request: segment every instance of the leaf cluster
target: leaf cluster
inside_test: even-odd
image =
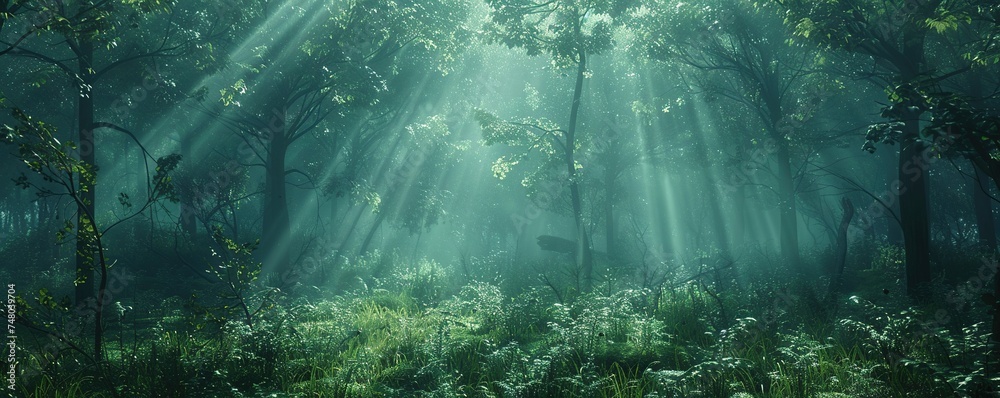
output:
[[[487,0],[490,10],[489,18],[483,28],[488,42],[503,44],[509,48],[522,48],[530,56],[545,54],[551,56],[556,67],[569,67],[583,61],[583,56],[601,53],[610,50],[613,44],[613,33],[616,27],[622,24],[627,11],[635,6],[637,2],[629,0]]]

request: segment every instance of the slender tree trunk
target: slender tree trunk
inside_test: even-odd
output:
[[[100,275],[95,310],[94,349],[95,351],[94,356],[95,360],[99,362],[103,361],[103,312],[106,299],[108,279],[108,270],[107,259],[105,258],[103,245],[98,237],[96,240],[97,257],[100,267],[99,266]]]
[[[575,154],[575,135],[585,76],[587,60],[584,50],[580,48],[579,53],[578,68],[569,122],[566,135],[565,159],[568,173],[569,186],[576,230],[577,251],[575,256],[577,265],[583,280],[583,292],[590,292],[593,287],[593,261],[585,224],[583,218],[583,208],[582,199],[576,173]]]
[[[90,307],[94,312],[94,359],[99,362],[103,360],[103,302],[107,281],[107,268],[96,223],[95,200],[96,174],[93,185],[84,178],[79,178],[79,199],[77,219],[77,279],[84,282],[78,285],[75,292],[77,303],[86,303],[83,308]],[[96,165],[96,144],[94,134],[94,115],[95,109],[93,88],[96,82],[93,63],[94,53],[93,43],[85,35],[81,35],[78,43],[79,93],[78,108],[79,147],[81,162],[90,165]],[[100,267],[99,289],[95,300],[95,264],[99,261]]]
[[[843,276],[846,265],[848,246],[848,229],[855,212],[854,204],[845,196],[841,201],[843,211],[843,215],[836,234],[836,244],[835,248],[836,252],[835,266],[837,267],[835,273],[831,278],[831,283],[829,289],[829,299],[833,300],[840,290],[843,283]]]
[[[381,210],[378,214],[373,224],[366,235],[365,239],[362,244],[359,250],[359,255],[364,254],[367,250],[375,234],[380,226],[384,221],[386,217],[387,210]]]
[[[348,228],[344,230],[343,237],[340,241],[338,248],[345,249],[356,231],[359,222],[363,215],[365,210],[369,206],[366,204],[362,204],[356,208],[356,213],[353,218],[353,220]],[[351,209],[350,207],[347,211],[349,212]]]
[[[271,138],[268,149],[268,159],[266,168],[262,242],[264,265],[269,271],[282,272],[287,265],[289,252],[290,236],[290,223],[286,198],[285,169],[286,154],[288,144],[284,135],[276,131]]]
[[[94,269],[94,254],[92,238],[94,223],[89,217],[95,214],[95,187],[91,186],[83,178],[79,178],[79,187],[82,204],[77,211],[76,270],[77,285],[75,291],[75,297],[77,305],[93,300],[95,292]],[[94,130],[94,111],[93,84],[95,83],[93,65],[93,44],[87,37],[81,37],[79,44],[78,65],[80,82],[78,83],[80,92],[78,99],[78,136],[80,157],[83,164],[96,165]]]
[[[995,262],[993,265],[994,279],[993,283],[994,287],[993,298],[994,298],[992,322],[992,330],[991,328],[992,335],[991,340],[1000,344],[1000,273]],[[1000,356],[994,349],[994,357]]]
[[[196,208],[197,195],[193,189],[185,189],[180,192],[185,197],[181,197],[179,203],[180,208],[179,223],[182,231],[191,241],[195,241],[197,237],[198,223]],[[192,139],[191,134],[181,134],[179,138],[180,151],[183,159],[193,159],[191,144]]]
[[[988,177],[992,182],[994,187],[1000,188],[1000,168],[996,167],[995,161],[989,159],[989,148],[979,142],[975,137],[970,140],[976,152],[976,156],[971,159],[976,167],[977,171],[982,173],[978,175]],[[989,272],[992,272],[993,284],[993,290],[992,297],[986,296],[983,297],[992,308],[992,317],[991,340],[1000,344],[1000,270],[996,261],[991,259]],[[1000,355],[994,349],[994,359],[1000,361]]]
[[[0,241],[7,242],[10,236],[13,236],[13,230],[11,229],[10,218],[10,211],[6,201],[0,201]]]
[[[34,224],[34,230],[38,232],[47,230],[48,222],[49,218],[45,216],[50,213],[48,200],[40,199],[35,202],[35,208],[36,210]]]
[[[45,199],[47,212],[45,214],[46,218],[44,222],[43,230],[45,234],[50,235],[54,233],[56,228],[59,228],[61,221],[62,214],[61,216],[59,207]],[[58,259],[62,257],[61,249],[63,245],[58,244],[54,245],[50,244],[48,247],[48,252],[51,259]]]

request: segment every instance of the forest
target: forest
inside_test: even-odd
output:
[[[6,290],[2,390],[11,397],[725,397],[971,397],[1000,397],[1000,282],[997,232],[1000,179],[1000,0],[0,0],[0,290]]]

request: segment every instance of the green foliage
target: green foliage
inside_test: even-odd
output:
[[[943,92],[931,81],[927,82],[919,81],[898,85],[889,92],[890,103],[882,109],[881,115],[890,121],[870,126],[866,135],[865,149],[873,153],[876,149],[875,143],[894,144],[898,142],[904,145],[917,140],[931,149],[924,156],[928,159],[947,157],[963,157],[973,162],[979,168],[995,178],[999,174],[997,155],[1000,151],[1000,119],[985,109],[973,105],[967,97],[954,92]],[[901,120],[905,120],[908,115],[928,114],[932,116],[930,122],[922,128],[921,134],[916,137],[909,137],[903,134]]]
[[[253,259],[253,251],[257,248],[259,241],[248,243],[238,243],[226,236],[221,227],[213,226],[213,239],[221,251],[212,251],[212,255],[220,259],[220,263],[210,263],[208,271],[225,286],[217,292],[222,302],[214,307],[214,313],[210,317],[227,324],[229,320],[235,316],[242,318],[242,322],[248,327],[253,328],[258,315],[273,308],[275,304],[273,296],[280,292],[277,288],[262,287],[257,283],[260,276],[262,264]]]
[[[544,331],[549,314],[546,303],[538,290],[530,290],[515,297],[509,297],[502,293],[498,286],[483,282],[474,282],[463,287],[458,295],[443,304],[443,309],[455,317],[474,335],[481,336],[498,345],[506,345],[512,342],[527,343]]]
[[[129,287],[134,297],[115,297],[103,326],[119,341],[104,345],[105,358],[96,361],[82,346],[89,343],[65,295],[75,277],[69,268],[34,251],[51,249],[17,237],[2,242],[0,258],[15,258],[25,266],[0,270],[4,278],[29,274],[34,302],[18,296],[23,363],[35,373],[18,375],[23,396],[404,397],[794,397],[989,396],[996,393],[995,353],[982,305],[958,303],[975,311],[943,309],[942,303],[914,305],[899,298],[904,253],[899,247],[865,240],[851,247],[845,289],[857,294],[848,300],[816,298],[823,280],[793,281],[779,260],[764,256],[740,259],[740,278],[666,269],[666,259],[646,257],[663,229],[686,245],[725,231],[711,225],[683,238],[685,218],[703,221],[687,204],[708,201],[704,192],[689,195],[671,184],[684,181],[687,164],[642,194],[607,183],[608,225],[613,209],[635,214],[629,195],[649,206],[662,195],[671,205],[651,218],[669,217],[668,228],[632,224],[640,238],[643,266],[611,262],[600,293],[580,293],[580,268],[536,282],[538,270],[562,271],[555,262],[532,262],[492,246],[486,257],[462,257],[462,269],[440,260],[375,251],[349,258],[346,246],[320,253],[307,292],[294,299],[262,283],[261,264],[253,256],[259,242],[242,242],[223,232],[243,230],[253,190],[246,174],[219,163],[193,166],[212,177],[192,174],[174,187],[180,155],[140,159],[153,168],[144,193],[120,192],[107,196],[114,210],[56,222],[31,232],[98,245],[117,211],[140,214],[157,200],[199,197],[198,186],[218,185],[213,197],[192,200],[204,225],[224,218],[230,228],[212,227],[211,242],[168,243],[158,226],[149,228],[151,248],[139,243],[138,225],[173,218],[172,207],[129,224],[112,250],[122,265],[143,263],[186,244],[213,251],[205,284],[178,277],[179,261],[165,260],[143,270],[158,290],[153,295],[140,284]],[[27,72],[26,85],[43,88],[63,72],[88,97],[92,82],[78,82],[139,59],[180,56],[200,71],[222,67],[215,54],[250,47],[241,70],[220,86],[218,101],[250,144],[275,143],[275,116],[293,141],[311,130],[335,159],[288,171],[311,177],[337,173],[322,184],[331,196],[365,204],[414,235],[450,220],[453,194],[439,187],[457,155],[475,145],[456,140],[465,117],[427,115],[439,95],[428,72],[448,73],[478,27],[467,26],[475,5],[467,0],[358,0],[276,5],[268,1],[226,1],[227,12],[212,12],[210,1],[123,0],[54,8],[48,1],[8,1],[0,18],[4,28],[32,26],[24,45],[70,45],[54,57],[11,48],[11,54],[41,61],[49,66]],[[686,107],[703,116],[701,101],[673,97],[674,83],[645,68],[620,67],[616,56],[589,58],[625,43],[659,61],[678,61],[709,72],[704,87],[708,98],[731,95],[763,116],[784,143],[784,127],[800,126],[817,114],[813,99],[783,95],[762,107],[768,94],[804,92],[814,82],[792,83],[791,77],[819,75],[808,67],[833,61],[785,44],[788,37],[776,21],[785,18],[794,35],[825,47],[877,56],[876,73],[905,37],[939,34],[934,44],[955,43],[974,67],[996,63],[995,49],[969,50],[963,42],[994,42],[992,35],[963,36],[996,20],[992,5],[955,9],[951,3],[797,0],[690,3],[672,0],[487,0],[480,5],[485,41],[547,58],[543,70],[579,69],[572,110],[601,108],[566,127],[546,117],[513,118],[477,108],[471,112],[486,145],[505,147],[490,169],[498,179],[518,178],[534,201],[557,209],[564,187],[591,191],[596,170],[687,147],[666,148],[657,140],[690,123],[683,139],[698,139],[697,129],[725,131],[731,126],[697,118],[653,120],[655,115]],[[967,156],[984,170],[1000,171],[1000,122],[986,107],[937,86],[959,73],[938,80],[895,82],[882,116],[890,120],[869,129],[868,144],[926,140],[940,156]],[[59,139],[55,127],[14,109],[11,124],[0,129],[0,140],[13,145],[29,173],[14,177],[18,187],[91,205],[80,193],[94,189],[99,169],[78,159],[76,143]],[[398,142],[421,156],[415,171],[380,194],[383,178],[359,170],[380,169],[369,157],[398,165],[400,154],[365,150],[382,146],[386,131],[405,131]],[[601,235],[598,202],[575,195],[577,235]],[[630,78],[600,80],[646,98],[627,98],[609,89],[604,103],[581,95],[594,74],[607,70]],[[566,93],[534,80],[524,91],[527,109],[549,117],[549,100]],[[601,126],[600,115],[615,119],[623,112],[639,115],[634,131],[644,135],[628,142]],[[67,66],[80,42],[100,43],[98,57],[79,71]],[[917,112],[929,116],[922,137],[902,137],[901,121]],[[744,123],[721,148],[707,148],[701,156],[722,156],[759,123]],[[214,21],[233,21],[226,47],[208,41]],[[978,297],[981,283],[960,284],[948,298]],[[511,229],[489,228],[478,238],[491,246]],[[613,275],[646,270],[642,288]],[[803,153],[810,162],[830,155],[809,145]],[[489,205],[502,219],[511,213],[500,198]],[[368,219],[334,202],[333,214]],[[969,262],[968,257],[943,254],[941,263]],[[767,156],[744,166],[769,170]],[[904,49],[894,68],[910,64]],[[815,170],[805,167],[795,173],[806,180]],[[167,285],[184,297],[163,297]],[[12,208],[2,208],[5,223]]]
[[[388,277],[380,281],[379,285],[392,291],[404,292],[407,296],[411,297],[422,305],[429,306],[440,301],[451,285],[453,277],[452,269],[430,259],[420,259],[414,263],[397,269]]]
[[[504,121],[491,112],[476,108],[474,112],[474,118],[480,125],[482,129],[484,142],[488,145],[506,145],[514,149],[514,154],[500,156],[493,164],[491,168],[495,177],[502,180],[506,178],[518,164],[527,160],[531,154],[536,153],[540,155],[539,166],[537,173],[547,172],[560,165],[562,151],[560,147],[563,143],[565,132],[550,120],[526,118],[519,121]],[[528,187],[535,186],[530,179],[526,178],[523,184]]]
[[[39,197],[68,197],[81,207],[87,203],[84,193],[92,189],[97,181],[97,166],[83,161],[76,156],[80,149],[71,141],[62,141],[56,137],[56,130],[53,126],[33,118],[17,108],[10,111],[17,124],[13,126],[5,125],[0,128],[0,142],[17,146],[18,157],[29,170],[41,177],[43,183],[37,183],[23,174],[15,179],[15,184],[24,189],[33,189]],[[102,230],[95,225],[98,221],[95,214],[84,214],[83,225],[79,226],[76,236],[94,245],[108,229],[141,213],[160,200],[178,201],[172,177],[181,160],[181,155],[171,154],[155,159],[154,175],[149,176],[145,202],[135,211],[123,218],[112,222]],[[134,203],[126,192],[120,192],[118,198],[120,204],[127,209],[131,209]],[[63,228],[57,234],[58,240],[73,232],[74,225],[67,219]]]
[[[129,392],[158,391],[160,396],[260,396],[282,391],[295,395],[363,397],[376,396],[645,396],[668,397],[713,396],[832,396],[887,397],[915,385],[927,397],[950,396],[952,390],[971,395],[981,394],[990,383],[985,367],[987,336],[980,323],[952,334],[941,329],[925,330],[922,311],[912,309],[895,312],[857,297],[829,336],[784,328],[787,322],[746,317],[727,322],[724,331],[712,332],[712,299],[697,286],[684,287],[652,309],[648,291],[626,289],[608,296],[585,295],[566,305],[554,304],[541,291],[531,290],[517,296],[504,295],[496,285],[477,282],[467,285],[453,298],[440,302],[422,302],[409,294],[420,290],[364,289],[315,303],[277,303],[252,326],[231,320],[216,332],[185,328],[180,318],[164,317],[135,367],[126,372]],[[51,391],[51,379],[37,379],[36,392]],[[760,305],[743,297],[741,311],[751,311]],[[226,245],[234,252],[250,251],[247,245]],[[82,379],[67,384],[88,388]],[[179,308],[176,301],[164,305]]]
[[[576,1],[555,1],[487,0],[490,7],[490,17],[484,28],[488,39],[511,48],[523,48],[529,56],[546,54],[552,57],[556,66],[564,68],[574,66],[579,62],[581,54],[599,54],[611,49],[613,32],[627,10],[635,5],[635,1],[626,0]]]
[[[882,244],[877,246],[874,258],[872,258],[870,265],[870,269],[878,271],[897,270],[901,268],[904,261],[904,255],[903,248],[890,244]]]
[[[448,215],[447,205],[452,197],[451,192],[433,186],[425,181],[421,181],[408,187],[408,194],[397,214],[395,221],[412,234],[417,234],[428,230],[435,225],[443,223]]]
[[[78,151],[77,145],[71,141],[62,142],[55,135],[56,131],[54,127],[42,121],[38,120],[15,108],[11,110],[11,115],[17,124],[13,126],[5,125],[0,130],[0,141],[17,146],[19,158],[29,170],[40,175],[45,182],[59,182],[68,184],[71,189],[76,189],[70,182],[78,175],[83,187],[92,186],[96,181],[96,166],[83,162],[72,155]],[[25,189],[37,187],[23,174],[14,181],[18,186]],[[58,193],[46,187],[39,187],[39,196],[57,195]]]
[[[624,290],[607,297],[599,296],[582,298],[572,305],[555,304],[549,327],[560,344],[564,344],[580,356],[591,355],[599,356],[618,355],[628,358],[634,356],[634,361],[650,360],[658,357],[658,353],[665,347],[666,325],[660,320],[648,317],[644,307],[647,297],[651,292],[638,290]]]
[[[227,87],[221,88],[219,100],[223,105],[249,108],[262,126],[266,126],[273,116],[274,109],[282,109],[291,118],[309,119],[315,107],[338,107],[338,116],[345,117],[350,108],[364,108],[378,104],[389,90],[387,78],[400,71],[394,67],[386,68],[403,48],[412,48],[412,60],[434,58],[444,73],[450,68],[449,64],[468,40],[469,31],[463,27],[470,6],[467,1],[405,1],[363,0],[328,4],[316,3],[284,13],[281,18],[291,21],[311,20],[315,15],[323,18],[317,23],[307,24],[300,38],[292,44],[263,42],[254,48],[257,57],[242,65],[250,77],[237,79]],[[295,71],[292,76],[268,74],[267,70]],[[289,122],[288,126],[302,127]]]
[[[253,327],[241,321],[227,320],[218,330],[190,328],[178,299],[159,303],[159,323],[148,330],[138,330],[137,350],[123,345],[121,356],[136,355],[128,367],[114,368],[123,393],[144,396],[306,396],[341,397],[410,396],[439,397],[465,396],[564,397],[742,397],[747,396],[884,397],[899,396],[903,390],[916,397],[983,396],[995,376],[986,372],[988,341],[982,322],[956,331],[926,326],[927,315],[918,309],[893,310],[858,297],[852,298],[842,317],[819,333],[795,327],[784,317],[715,319],[714,299],[696,284],[683,285],[654,307],[650,291],[626,289],[609,295],[584,295],[565,305],[555,303],[540,290],[530,289],[516,296],[505,295],[495,284],[476,282],[466,285],[452,299],[398,286],[358,290],[314,302],[280,299],[258,317]],[[64,365],[29,381],[33,397],[56,391],[89,391],[93,384]],[[753,313],[761,307],[745,292],[735,292],[733,304],[740,313]],[[407,271],[392,264],[397,257],[387,255],[364,266]],[[228,252],[248,254],[253,244],[225,244]],[[783,282],[770,282],[757,284],[772,289],[788,289]],[[715,332],[710,325],[720,321],[727,326]]]

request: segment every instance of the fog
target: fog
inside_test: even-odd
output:
[[[1000,337],[995,203],[1000,176],[996,2],[743,0],[308,0],[30,1],[0,2],[0,279],[8,288],[8,391],[15,396],[186,396],[779,397],[993,396],[998,390],[995,343]]]

